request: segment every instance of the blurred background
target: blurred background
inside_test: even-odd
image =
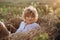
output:
[[[6,24],[4,25],[11,24],[9,27],[12,25],[15,27],[17,28],[15,29],[17,29],[19,25],[18,25],[21,20],[20,17],[21,19],[21,15],[22,13],[24,8],[30,5],[34,6],[34,8],[35,6],[37,10],[39,15],[39,18],[37,22],[38,23],[42,26],[41,32],[42,31],[40,35],[39,33],[39,36],[34,37],[33,40],[55,40],[56,38],[59,34],[60,30],[59,31],[60,25],[60,0],[0,0],[0,21],[4,22]],[[10,28],[9,30],[11,31]]]
[[[32,5],[36,7],[38,11],[38,12],[40,15],[38,16],[41,16],[45,14],[48,14],[51,10],[52,12],[53,10],[56,14],[57,12],[59,17],[60,5],[60,0],[0,0],[0,20],[3,19],[8,19],[8,17],[6,16],[10,15],[14,17],[17,16],[21,16],[23,9],[27,6]],[[47,13],[47,12],[48,12],[48,13]]]

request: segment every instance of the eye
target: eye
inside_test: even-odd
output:
[[[28,19],[30,17],[25,17]]]

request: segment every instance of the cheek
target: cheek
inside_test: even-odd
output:
[[[35,19],[31,19],[31,22],[34,22]]]

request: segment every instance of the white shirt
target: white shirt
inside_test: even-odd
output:
[[[22,21],[18,29],[17,29],[16,33],[21,32],[28,32],[32,29],[36,29],[36,28],[40,27],[39,24],[35,23],[25,25],[27,24],[23,21]]]

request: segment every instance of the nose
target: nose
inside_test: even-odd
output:
[[[29,17],[29,20],[31,20],[31,17]]]

